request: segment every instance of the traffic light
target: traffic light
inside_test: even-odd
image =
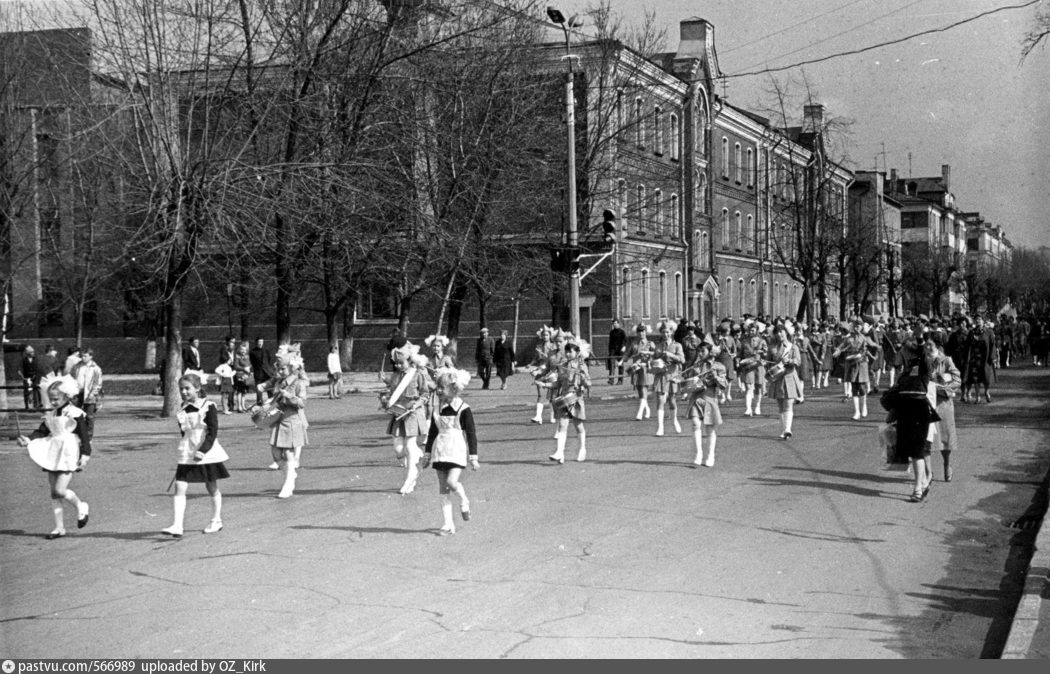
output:
[[[569,247],[565,249],[567,269],[566,267],[566,273],[572,274],[580,270],[580,263],[579,259],[581,252],[579,247]]]
[[[550,267],[552,271],[559,272],[565,272],[567,268],[565,260],[566,259],[563,248],[550,248],[551,260]]]
[[[615,244],[618,240],[618,236],[615,213],[607,209],[603,211],[603,220],[601,224],[603,232],[603,241],[606,243],[611,243]]]
[[[552,271],[563,273],[571,274],[579,270],[580,266],[579,257],[581,252],[579,247],[559,247],[550,249],[551,259],[550,267]]]

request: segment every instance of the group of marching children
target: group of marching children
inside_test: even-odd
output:
[[[530,421],[542,425],[544,408],[549,404],[551,422],[556,424],[555,438],[555,452],[548,457],[550,461],[560,464],[564,464],[569,424],[572,424],[578,439],[577,461],[585,461],[587,456],[585,419],[586,415],[585,400],[592,386],[587,361],[591,354],[589,343],[569,332],[543,325],[537,333],[538,341],[533,358],[527,369],[533,376],[537,394],[536,412]]]
[[[476,429],[471,408],[461,397],[472,376],[464,370],[457,369],[450,355],[445,352],[449,342],[447,336],[431,335],[424,342],[432,351],[432,357],[421,354],[418,346],[407,341],[392,348],[389,353],[393,371],[386,379],[387,389],[380,396],[380,407],[390,415],[386,433],[392,437],[395,456],[406,473],[399,493],[406,495],[414,492],[421,468],[432,466],[437,474],[443,522],[438,534],[449,535],[456,532],[451,494],[455,493],[459,501],[460,514],[463,521],[470,520],[470,503],[461,479],[463,470],[469,464],[474,471],[478,469]],[[424,447],[419,446],[419,436],[425,436]]]

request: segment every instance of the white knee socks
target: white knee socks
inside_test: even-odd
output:
[[[536,412],[534,416],[531,421],[538,424],[543,424],[543,418],[542,414],[543,410],[543,402],[536,402]]]
[[[657,414],[657,418],[658,424],[656,434],[656,436],[664,436],[664,420],[665,414],[663,409],[658,409]]]

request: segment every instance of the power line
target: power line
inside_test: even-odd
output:
[[[1043,0],[1033,0],[1023,4],[999,7],[942,27],[923,31],[892,40],[853,50],[831,54],[823,57],[807,60],[792,64],[730,75],[722,75],[726,78],[738,78],[782,71],[803,66],[826,61],[845,56],[855,55],[883,47],[901,43],[921,36],[948,31],[962,25],[1002,11],[1025,8],[1039,3]]]
[[[853,1],[822,13],[815,16],[804,19],[774,32],[767,34],[755,39],[722,51],[723,55],[730,53],[778,35],[811,22],[822,17],[838,12],[865,0],[853,0]]]

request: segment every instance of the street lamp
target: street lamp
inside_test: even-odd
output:
[[[578,254],[578,237],[575,161],[574,71],[572,62],[573,56],[570,52],[570,29],[581,26],[583,22],[576,14],[567,19],[557,8],[547,7],[546,12],[551,22],[561,27],[565,37],[566,58],[568,66],[565,94],[567,139],[567,164],[568,184],[567,197],[568,219],[568,239],[567,243],[570,257]],[[578,264],[569,267],[570,332],[580,338],[580,283],[581,279]]]

